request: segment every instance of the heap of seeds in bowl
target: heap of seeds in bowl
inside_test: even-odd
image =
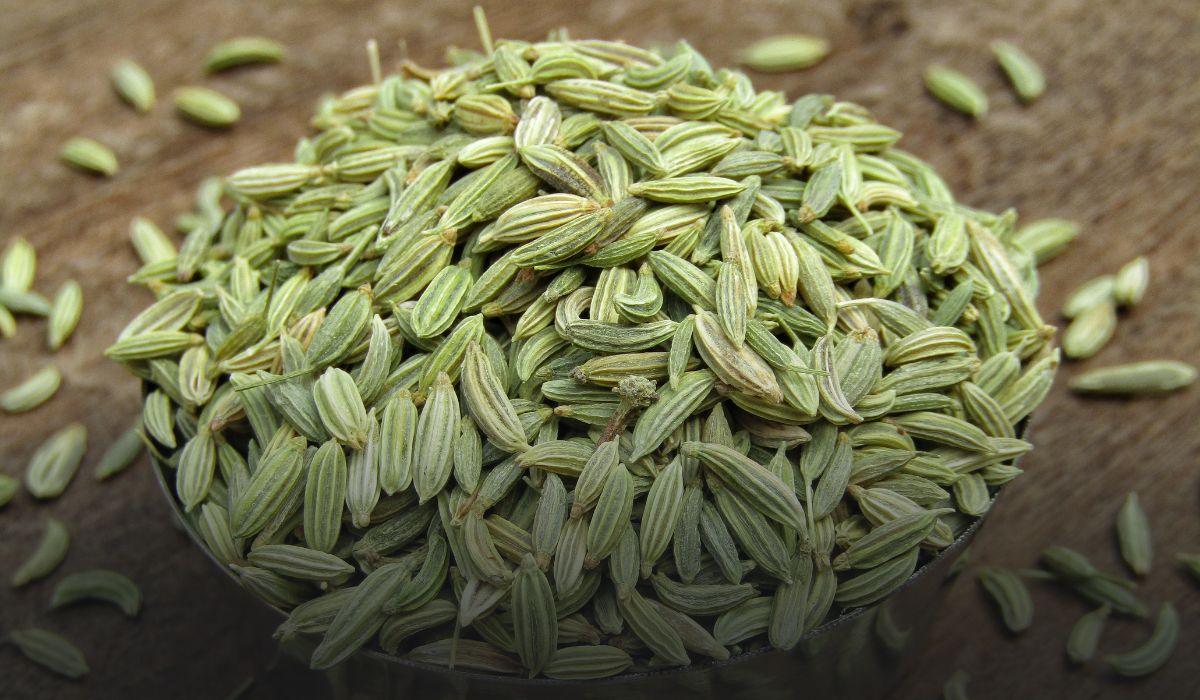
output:
[[[742,72],[715,69],[686,43],[658,53],[615,42],[559,39],[542,42],[500,41],[488,55],[458,50],[444,71],[416,66],[322,102],[291,163],[257,165],[203,185],[182,247],[141,245],[145,264],[132,278],[157,296],[107,352],[145,381],[144,429],[194,529],[252,593],[291,614],[276,634],[313,640],[312,666],[327,668],[364,647],[423,661],[497,673],[586,679],[720,659],[762,647],[791,648],[810,630],[848,610],[881,601],[988,509],[993,490],[1021,473],[1011,462],[1030,449],[1017,428],[1046,395],[1060,358],[1036,309],[1036,254],[1013,244],[1015,213],[991,214],[958,204],[929,164],[894,146],[900,135],[859,106],[816,93],[789,103],[779,91],[757,91]]]

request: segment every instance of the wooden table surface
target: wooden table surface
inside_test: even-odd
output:
[[[35,3],[2,0],[0,15],[0,244],[20,234],[40,253],[37,288],[48,295],[70,277],[84,285],[85,315],[72,341],[56,355],[44,352],[44,323],[22,318],[16,339],[0,342],[0,388],[50,362],[64,371],[64,387],[52,402],[26,415],[0,417],[0,472],[19,476],[40,440],[73,419],[87,424],[89,443],[84,471],[61,499],[38,504],[23,492],[0,515],[0,571],[6,576],[29,551],[49,515],[66,521],[73,535],[72,551],[54,577],[17,591],[0,585],[0,631],[37,623],[67,635],[85,651],[93,672],[83,682],[65,682],[23,661],[12,648],[0,648],[0,698],[219,698],[270,665],[272,616],[222,577],[169,521],[169,513],[146,463],[103,485],[91,481],[90,466],[139,411],[137,383],[100,353],[149,297],[123,281],[137,263],[125,237],[130,217],[144,215],[167,228],[204,177],[289,156],[318,96],[367,81],[364,39],[378,37],[387,67],[401,57],[400,40],[414,59],[436,64],[444,44],[476,45],[468,3],[405,0],[371,2],[82,0]],[[1086,367],[1163,356],[1200,359],[1200,4],[1174,1],[1029,0],[996,3],[878,0],[834,2],[572,1],[497,2],[487,7],[495,35],[537,39],[552,27],[567,26],[573,35],[666,43],[683,36],[720,65],[751,39],[785,31],[807,31],[829,37],[835,50],[825,63],[804,73],[755,77],[794,96],[818,90],[862,103],[907,134],[901,145],[933,162],[965,203],[993,210],[1016,206],[1026,220],[1058,215],[1079,221],[1084,231],[1068,254],[1044,268],[1041,307],[1050,319],[1074,284],[1146,254],[1153,278],[1144,302],[1123,317],[1115,338],[1094,360],[1064,367],[1063,379]],[[1171,561],[1177,551],[1200,551],[1200,387],[1152,401],[1079,400],[1060,382],[1033,423],[1037,450],[1021,463],[1028,473],[1005,492],[974,550],[974,562],[1028,567],[1051,542],[1079,547],[1105,568],[1120,569],[1111,524],[1126,491],[1137,490],[1154,526],[1157,562],[1141,590],[1147,602],[1176,601],[1183,620],[1179,651],[1165,670],[1142,682],[1119,681],[1100,668],[1069,669],[1062,651],[1067,630],[1085,606],[1055,589],[1035,584],[1036,624],[1018,639],[1005,636],[971,575],[958,578],[937,615],[928,645],[890,698],[935,698],[944,679],[959,667],[972,673],[972,698],[1197,697],[1193,663],[1200,644],[1200,594]],[[52,583],[67,572],[105,566],[131,575],[145,591],[145,611],[133,622],[102,605],[45,613]],[[992,99],[992,115],[976,124],[949,112],[923,94],[920,69],[937,60],[974,75]],[[245,118],[226,134],[184,124],[170,113],[169,91],[184,83],[208,83],[241,101]],[[262,34],[283,40],[291,49],[286,63],[204,78],[201,59],[216,41],[241,34]],[[1013,39],[1043,64],[1050,82],[1046,96],[1030,108],[1019,107],[992,63],[986,44],[993,38]],[[161,105],[144,117],[119,104],[106,83],[109,65],[126,56],[141,62],[158,82]],[[56,160],[59,144],[77,133],[99,138],[120,154],[122,171],[103,181],[70,171]],[[1137,643],[1149,627],[1122,621],[1111,625],[1102,648],[1116,651]],[[304,697],[313,686],[298,680],[280,687],[258,687],[250,697]]]

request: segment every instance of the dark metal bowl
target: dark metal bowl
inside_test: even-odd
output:
[[[366,648],[326,674],[336,697],[380,697],[521,699],[526,700],[594,700],[674,697],[684,691],[697,700],[770,700],[774,698],[850,698],[868,700],[884,696],[922,641],[942,598],[940,591],[952,571],[952,565],[972,541],[985,519],[979,518],[950,545],[932,558],[886,599],[871,606],[855,609],[807,633],[795,649],[788,651],[767,648],[745,653],[721,662],[696,663],[690,666],[589,681],[515,678],[446,668],[412,661]],[[236,575],[214,557],[185,515],[166,474],[170,468],[153,458],[154,472],[165,497],[182,528],[212,562],[236,583]],[[305,663],[316,646],[311,641],[297,640],[286,645],[284,651]],[[271,605],[282,619],[288,613]]]

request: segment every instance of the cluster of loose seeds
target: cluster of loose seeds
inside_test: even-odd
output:
[[[214,89],[202,86],[189,85],[177,88],[173,94],[174,106],[180,117],[199,125],[215,129],[223,129],[233,126],[241,117],[241,108],[233,99]],[[211,74],[251,64],[276,63],[283,59],[286,50],[279,42],[262,37],[237,37],[214,46],[205,60],[205,72]],[[153,79],[143,67],[130,59],[115,62],[110,71],[110,80],[117,95],[137,112],[150,113],[157,105],[157,91]],[[65,163],[83,171],[106,177],[114,176],[119,170],[118,157],[112,149],[97,140],[76,136],[63,145],[59,155]]]
[[[47,349],[57,352],[68,340],[82,316],[82,287],[72,279],[63,284],[52,301],[33,290],[37,268],[37,252],[24,238],[16,237],[9,243],[0,259],[0,338],[9,339],[17,333],[16,317],[21,315],[47,317]],[[26,490],[37,499],[55,499],[68,487],[82,463],[87,443],[87,430],[81,423],[72,423],[55,431],[35,452],[25,472]],[[99,569],[70,574],[55,585],[50,608],[57,608],[87,599],[104,601],[119,606],[130,618],[138,613],[142,599],[136,585],[120,573]],[[11,632],[7,637],[26,657],[62,676],[77,678],[89,672],[83,653],[64,637],[38,627]],[[11,586],[20,587],[51,575],[65,558],[71,541],[68,529],[62,521],[48,517],[39,543],[11,576]],[[32,411],[51,399],[62,385],[62,374],[49,364],[13,386],[0,389],[0,410],[12,414]],[[266,39],[248,37],[231,40],[214,47],[205,64],[209,73],[245,64],[280,61],[284,52],[281,45]],[[182,116],[213,126],[228,126],[238,119],[238,105],[218,93],[204,88],[182,88],[175,97]],[[156,89],[148,73],[133,61],[123,60],[111,67],[110,79],[119,97],[139,112],[150,112],[156,104]],[[108,177],[118,174],[118,157],[106,146],[88,137],[71,138],[59,152],[64,162],[81,170]],[[140,426],[134,426],[114,439],[95,466],[93,475],[100,482],[126,469],[143,450]],[[156,230],[135,224],[132,236],[135,247],[146,258],[175,247]],[[0,509],[17,495],[20,483],[11,476],[0,474]]]
[[[455,52],[456,66],[435,71],[407,62],[401,73],[323,101],[292,162],[256,166],[203,185],[180,250],[145,220],[133,233],[145,265],[131,277],[158,297],[107,352],[148,383],[142,423],[194,527],[248,589],[291,614],[278,633],[319,639],[311,665],[328,668],[374,640],[390,653],[504,673],[583,679],[727,656],[768,645],[786,649],[833,615],[883,599],[988,508],[992,490],[1021,473],[1011,462],[1030,448],[1016,428],[1046,395],[1060,360],[1035,305],[1036,257],[1015,243],[1014,213],[990,214],[960,205],[930,166],[894,145],[899,136],[859,106],[812,94],[790,103],[778,92],[756,91],[743,73],[714,69],[687,44],[656,53],[620,43],[559,38],[542,42],[498,41],[485,53]]]
[[[1065,642],[1066,655],[1072,664],[1084,666],[1094,658],[1100,646],[1107,620],[1113,614],[1139,619],[1150,618],[1151,609],[1137,595],[1137,580],[1099,570],[1082,552],[1062,545],[1051,545],[1041,552],[1041,567],[1016,571],[1000,567],[982,567],[977,575],[983,589],[995,604],[1005,628],[1015,634],[1025,631],[1033,624],[1034,602],[1024,579],[1054,582],[1069,590],[1093,608],[1079,618],[1070,630]],[[1141,644],[1120,653],[1106,655],[1103,660],[1112,672],[1125,677],[1145,677],[1161,668],[1169,661],[1177,646],[1179,630],[1178,612],[1170,601],[1160,604],[1151,631]],[[1125,498],[1116,515],[1115,534],[1122,560],[1133,575],[1143,579],[1151,574],[1154,547],[1149,517],[1142,507],[1137,494],[1130,492]],[[968,677],[960,670],[945,682],[944,693],[945,700],[961,700],[967,697],[965,687]],[[1176,557],[1183,569],[1200,580],[1200,556],[1180,552]]]

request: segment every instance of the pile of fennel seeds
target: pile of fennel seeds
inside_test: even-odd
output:
[[[988,508],[993,489],[1021,473],[1011,462],[1030,448],[1014,431],[1049,390],[1059,359],[1036,307],[1036,259],[1013,242],[1015,218],[962,207],[928,164],[893,146],[900,135],[856,105],[813,94],[791,103],[731,70],[715,70],[686,43],[660,54],[616,42],[565,40],[499,42],[486,55],[457,51],[457,66],[438,72],[417,66],[322,102],[293,163],[257,166],[202,185],[190,231],[178,252],[158,246],[132,278],[158,297],[107,352],[149,384],[142,421],[195,529],[252,593],[292,614],[277,633],[319,639],[311,665],[328,668],[366,645],[419,660],[499,673],[584,679],[728,656],[767,645],[786,649],[828,618],[882,600]]]

